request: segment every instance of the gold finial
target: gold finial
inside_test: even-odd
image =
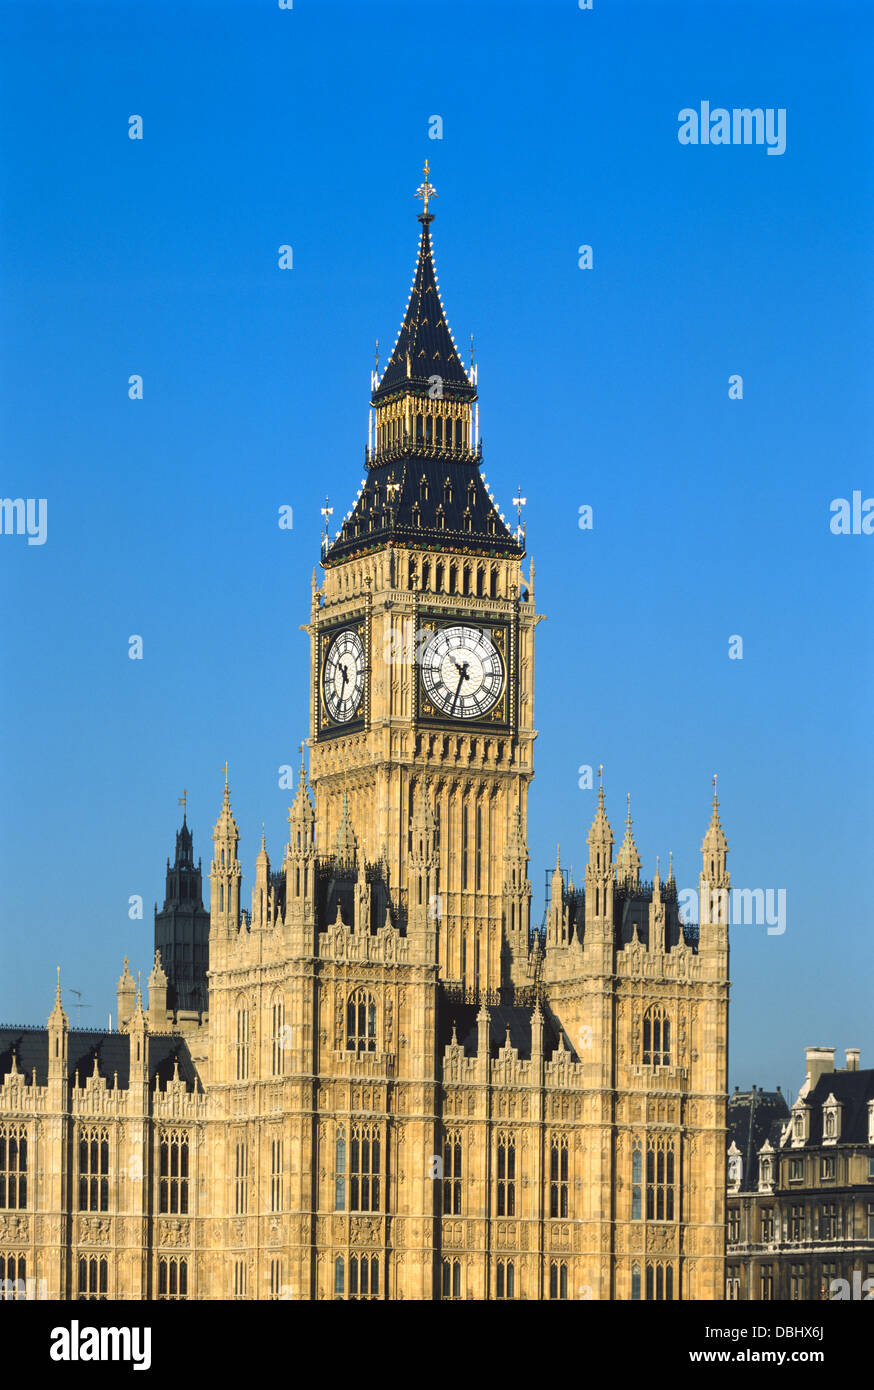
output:
[[[183,806],[184,810],[184,819],[186,818],[187,812],[187,789],[184,789],[182,798],[178,798],[177,804]]]
[[[429,163],[426,158],[423,171],[425,176],[424,182],[417,188],[415,196],[423,198],[423,213],[419,216],[430,219],[433,214],[429,214],[428,210],[429,200],[438,196],[434,188],[429,181]]]
[[[223,766],[222,770],[224,777],[224,781],[225,791],[229,790],[228,789],[228,761],[226,760]]]

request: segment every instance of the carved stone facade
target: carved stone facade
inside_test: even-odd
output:
[[[416,280],[396,348],[374,387],[365,484],[338,532],[322,549],[323,583],[313,582],[308,629],[311,662],[310,775],[302,767],[280,870],[273,872],[262,836],[250,910],[242,909],[239,837],[227,784],[214,834],[208,945],[208,1011],[196,1011],[197,971],[199,876],[187,827],[159,930],[173,967],[156,954],[145,1010],[126,963],[118,988],[119,1034],[70,1032],[58,997],[47,1030],[0,1030],[2,1179],[18,1183],[19,1131],[26,1145],[23,1215],[0,1214],[0,1254],[60,1298],[720,1299],[723,1295],[728,984],[727,849],[716,800],[703,846],[699,927],[682,922],[674,876],[643,883],[629,815],[618,859],[601,788],[581,888],[556,864],[543,926],[531,930],[526,801],[533,772],[535,607],[533,563],[524,574],[524,534],[500,517],[480,470],[475,371],[463,368],[447,325],[433,267],[427,175]]]

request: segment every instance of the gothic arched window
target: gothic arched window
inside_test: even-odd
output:
[[[346,1050],[358,1052],[376,1052],[376,1004],[372,994],[362,989],[357,989],[350,995],[347,1005]]]
[[[642,1162],[642,1149],[640,1140],[635,1140],[632,1152],[632,1220],[642,1220],[642,1185],[643,1181]]]
[[[80,1133],[79,1148],[79,1211],[106,1212],[109,1208],[109,1134],[107,1129],[85,1129]]]
[[[644,1066],[670,1065],[671,1055],[671,1035],[670,1021],[664,1008],[656,1003],[647,1009],[643,1019],[642,1038],[642,1062]]]
[[[27,1205],[27,1132],[24,1126],[12,1124],[0,1127],[0,1209],[13,1210],[25,1210]]]
[[[648,1220],[665,1221],[673,1221],[675,1212],[675,1158],[673,1141],[660,1137],[650,1139],[647,1146],[646,1167],[646,1215]]]
[[[276,995],[272,1001],[271,1014],[271,1053],[272,1075],[279,1076],[284,1073],[284,1055],[289,1043],[290,1028],[285,1024],[285,1013],[284,1000],[281,995]]]
[[[497,1216],[515,1216],[516,1147],[514,1136],[502,1132],[498,1137],[497,1156]]]
[[[460,1215],[462,1210],[462,1146],[460,1133],[455,1131],[446,1135],[443,1151],[443,1215]]]
[[[381,1142],[378,1126],[373,1125],[355,1125],[352,1129],[350,1149],[349,1178],[350,1195],[349,1208],[350,1212],[370,1212],[380,1210]]]
[[[161,1133],[159,1144],[159,1212],[163,1214],[187,1214],[189,1209],[189,1145],[187,1133],[178,1129]]]
[[[236,1047],[235,1051],[236,1067],[236,1077],[237,1081],[249,1079],[249,1011],[245,1001],[239,1001],[236,1013]]]
[[[569,1153],[567,1136],[557,1136],[552,1139],[550,1154],[550,1209],[549,1213],[551,1218],[568,1218],[568,1191],[569,1187],[568,1172]]]

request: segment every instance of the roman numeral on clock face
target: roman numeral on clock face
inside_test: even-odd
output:
[[[498,649],[487,635],[479,629],[465,626],[454,626],[438,630],[425,645],[422,656],[422,679],[425,691],[439,712],[452,718],[465,719],[481,718],[494,708],[501,695],[504,685],[504,666]]]

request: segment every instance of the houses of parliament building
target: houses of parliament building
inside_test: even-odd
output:
[[[728,848],[715,795],[702,847],[699,924],[683,921],[674,876],[645,878],[628,814],[618,851],[600,785],[581,885],[556,862],[543,923],[532,924],[526,829],[534,744],[535,590],[522,532],[506,525],[482,476],[475,368],[462,365],[440,298],[432,251],[433,192],[426,165],[416,273],[398,338],[382,374],[374,373],[365,479],[337,534],[325,539],[309,606],[310,693],[309,772],[302,763],[281,859],[272,864],[262,835],[247,907],[227,774],[213,840],[207,912],[187,818],[176,836],[145,1000],[126,961],[117,989],[117,1030],[71,1029],[59,985],[46,1028],[0,1027],[0,1280],[12,1296],[62,1299],[712,1300],[724,1298],[728,988]]]

